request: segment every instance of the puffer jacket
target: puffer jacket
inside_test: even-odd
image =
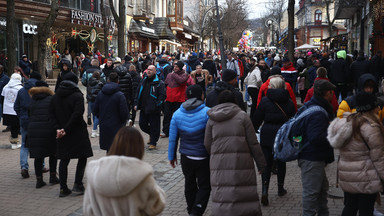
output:
[[[123,92],[126,99],[127,103],[131,103],[132,99],[132,78],[128,71],[126,67],[122,65],[119,65],[113,70],[118,74],[119,78],[119,82],[120,90]]]
[[[201,157],[207,157],[209,156],[204,146],[204,142],[205,128],[208,118],[207,112],[209,109],[202,101],[195,98],[191,98],[182,104],[178,110],[173,114],[170,126],[169,136],[168,159],[172,161],[175,157],[177,148],[176,149],[177,136],[181,137],[180,138],[180,153],[184,155],[190,156]]]
[[[350,113],[344,113],[344,118],[341,119],[337,118],[329,125],[327,137],[332,147],[340,150],[340,158],[338,166],[340,185],[343,191],[356,194],[374,194],[382,191],[383,189],[382,181],[384,180],[384,151],[383,147],[384,133],[382,126],[376,123],[367,116],[364,116],[365,121],[360,128],[361,135],[358,139],[352,135],[352,121],[347,121],[347,118]]]
[[[97,80],[96,78],[92,77],[88,80],[87,94],[86,97],[89,102],[93,102],[95,101],[98,94],[102,88],[104,84],[103,83],[101,80]]]
[[[348,65],[345,59],[346,59],[346,55],[344,50],[342,50],[337,52],[337,59],[332,63],[330,72],[328,72],[328,75],[332,83],[336,85],[343,85],[347,84],[352,81],[350,76],[349,74],[349,70]]]
[[[208,111],[209,119],[206,126],[205,135],[205,146],[210,156],[210,179],[212,190],[212,215],[228,216],[239,215],[247,215],[258,216],[262,215],[259,202],[259,197],[257,191],[256,172],[254,162],[255,161],[259,171],[263,171],[266,165],[264,156],[256,137],[256,134],[249,116],[244,112],[234,103],[224,103],[216,106]]]
[[[216,84],[213,91],[211,91],[208,95],[207,93],[206,101],[206,105],[211,108],[217,105],[218,103],[218,96],[221,92],[225,90],[229,90],[233,92],[234,93],[237,105],[244,111],[246,112],[246,107],[243,100],[243,96],[241,92],[236,88],[235,88],[226,82],[222,81],[220,81],[216,83]]]
[[[31,100],[30,96],[28,92],[31,88],[36,86],[35,85],[37,80],[33,78],[31,78],[24,84],[23,88],[18,91],[16,100],[14,105],[14,109],[16,112],[18,116],[20,122],[20,126],[24,129],[27,130],[28,126],[28,111]]]
[[[255,67],[255,69],[249,73],[248,74],[244,81],[248,86],[249,87],[255,88],[259,89],[261,86],[263,82],[262,83],[261,73],[260,69],[257,67]]]
[[[140,84],[141,80],[142,80],[139,74],[137,73],[139,72],[134,71],[130,71],[128,72],[131,76],[132,80],[132,96],[133,100],[135,99],[137,95],[136,95],[137,93],[137,89]]]
[[[290,64],[286,67],[282,67],[281,70],[281,75],[284,77],[285,81],[291,84],[292,87],[294,82],[295,83],[296,83],[298,74],[297,71],[292,63],[290,61]]]

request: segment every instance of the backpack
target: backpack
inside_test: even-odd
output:
[[[304,143],[301,141],[303,140],[302,136],[305,131],[304,122],[305,117],[312,114],[316,112],[321,112],[329,116],[325,109],[317,105],[309,107],[305,106],[300,109],[306,109],[300,113],[300,112],[290,119],[285,123],[281,126],[277,133],[275,138],[274,149],[274,157],[279,160],[283,162],[287,162],[298,159],[299,154],[304,147]]]
[[[186,71],[189,75],[192,71],[192,67],[187,63],[185,63],[186,67]]]
[[[160,79],[164,81],[166,77],[166,73],[165,75],[164,71],[167,66],[169,66],[168,62],[167,64],[165,64],[162,66],[159,65],[161,64],[157,64],[156,69],[156,73],[159,77]]]

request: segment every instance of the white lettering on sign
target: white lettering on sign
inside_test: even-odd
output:
[[[5,18],[1,18],[0,16],[0,26],[6,26],[6,19]]]
[[[186,26],[189,26],[189,22],[185,20],[183,20],[183,24]]]
[[[84,11],[76,10],[71,10],[71,22],[74,23],[74,20],[79,20],[84,22],[84,26],[88,22],[90,26],[95,26],[99,24],[103,24],[102,16],[98,14]]]
[[[35,25],[27,24],[23,24],[23,32],[26,34],[33,34],[33,35],[37,34],[37,30],[36,32],[37,26]]]
[[[155,30],[153,29],[142,26],[142,30],[148,32],[149,32],[154,34],[155,32]]]
[[[192,39],[192,35],[188,34],[189,33],[184,33],[185,37],[185,38],[190,39]]]

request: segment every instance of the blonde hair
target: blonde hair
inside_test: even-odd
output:
[[[272,89],[286,89],[286,85],[284,80],[282,78],[278,77],[274,77],[270,79],[269,85],[268,87]]]

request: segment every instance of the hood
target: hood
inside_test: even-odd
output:
[[[321,80],[331,81],[327,78],[318,77],[314,79],[316,80],[314,81]]]
[[[346,51],[344,50],[340,50],[342,51],[338,51],[337,54],[337,58],[341,58],[345,60],[347,55],[346,56]]]
[[[63,64],[66,64],[68,66],[68,70],[71,70],[72,66],[72,65],[69,60],[65,59],[62,59],[61,62],[60,67],[61,71],[65,71],[63,69]]]
[[[100,159],[91,161],[87,165],[86,173],[87,177],[87,181],[89,185],[94,189],[96,193],[106,197],[121,197],[126,195],[130,193],[148,177],[152,175],[152,167],[147,163],[140,160],[136,158],[123,156],[107,156]]]
[[[21,80],[15,79],[10,79],[6,86],[3,88],[7,87],[12,88],[16,86],[20,86],[22,85]]]
[[[352,121],[347,121],[347,117],[352,113],[346,112],[343,114],[343,118],[335,118],[331,123],[328,128],[328,133],[327,138],[330,144],[333,148],[338,149],[342,148],[349,140],[352,136]]]
[[[208,111],[207,113],[210,119],[214,120],[212,121],[220,122],[228,120],[232,118],[237,114],[242,111],[239,107],[239,106],[233,103],[224,103],[215,106]]]
[[[205,106],[202,106],[204,104],[203,101],[199,100],[196,98],[192,98],[190,99],[189,99],[183,103],[182,104],[182,108],[186,111],[190,111],[195,109],[201,106],[202,107],[199,110]]]
[[[120,89],[120,88],[118,84],[113,82],[107,82],[103,87],[101,91],[105,94],[107,95],[111,95],[121,90]]]
[[[30,95],[31,95],[33,99],[37,100],[45,98],[45,97],[54,95],[54,92],[48,87],[43,86],[39,87],[33,87],[28,91]]]
[[[229,90],[231,89],[231,85],[230,85],[227,83],[223,81],[220,81],[216,83],[215,88],[214,90],[219,94],[221,92],[225,90]]]
[[[114,68],[114,72],[115,72],[120,76],[124,76],[127,72],[128,71],[126,67],[122,65],[120,65]]]
[[[36,86],[36,84],[37,80],[33,78],[31,78],[26,82],[25,82],[23,87],[28,90],[31,89],[31,88]]]
[[[287,103],[290,98],[288,91],[284,89],[268,89],[267,92],[267,96],[272,102],[283,103]]]
[[[284,70],[291,71],[295,70],[294,65],[293,66],[292,62],[289,62],[287,66],[288,67],[284,67],[280,70]]]
[[[167,60],[166,60],[162,58],[160,59],[159,59],[158,63],[161,65],[167,64],[168,63]]]
[[[72,94],[76,92],[81,92],[78,87],[74,82],[67,80],[65,80],[61,82],[59,87],[56,93],[57,95],[61,97],[65,97]]]
[[[197,60],[197,56],[190,56],[188,60],[189,64],[192,64],[196,62]]]
[[[358,84],[358,91],[361,92],[363,91],[364,84],[368,81],[371,80],[375,82],[374,94],[375,93],[378,91],[377,81],[376,78],[371,74],[367,73],[365,74],[364,74],[359,77]]]

